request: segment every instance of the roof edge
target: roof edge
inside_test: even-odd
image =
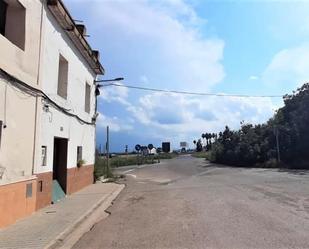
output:
[[[59,24],[62,28],[67,34],[73,43],[83,56],[89,65],[92,70],[98,75],[104,75],[105,71],[99,60],[100,55],[98,50],[93,50],[87,41],[84,36],[85,35],[75,22],[70,14],[68,10],[65,6],[62,0],[47,0],[47,6]]]

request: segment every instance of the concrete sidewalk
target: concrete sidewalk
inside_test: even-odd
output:
[[[14,224],[4,229],[0,229],[0,249],[32,249],[55,248],[71,248],[77,240],[95,224],[98,220],[107,216],[104,212],[112,203],[124,187],[123,185],[112,183],[98,183],[89,186],[80,191],[69,196],[63,200],[55,204],[42,209],[30,216],[21,220]]]

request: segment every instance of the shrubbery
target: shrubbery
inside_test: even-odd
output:
[[[309,84],[307,83],[292,94],[284,96],[284,107],[280,108],[272,118],[267,123],[256,125],[242,123],[240,130],[231,130],[226,126],[224,131],[219,133],[216,137],[215,141],[206,157],[211,161],[225,164],[241,166],[252,166],[269,167],[288,166],[294,168],[305,168],[309,169]],[[278,134],[281,162],[278,166],[277,155],[276,134]]]
[[[112,168],[115,168],[125,166],[135,165],[148,164],[157,163],[162,159],[171,159],[177,156],[173,153],[159,153],[161,154],[153,155],[149,155],[144,157],[135,155],[133,157],[132,155],[126,156],[117,156],[109,159],[110,168],[107,167],[107,161],[105,157],[101,157],[97,156],[94,171],[95,180],[102,176],[108,177],[108,178],[113,176],[112,172]]]

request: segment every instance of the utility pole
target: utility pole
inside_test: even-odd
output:
[[[279,164],[281,160],[280,157],[280,152],[279,137],[279,131],[277,127],[275,127],[275,133],[274,131],[276,138],[276,142],[277,156],[277,161]]]
[[[107,131],[106,136],[107,136],[106,143],[106,148],[107,162],[107,174],[109,171],[109,126],[107,126],[107,128],[106,133]]]

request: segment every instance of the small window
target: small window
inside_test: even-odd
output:
[[[59,60],[58,79],[58,85],[57,94],[62,97],[62,98],[67,99],[68,78],[68,63],[66,59],[61,55],[59,56]]]
[[[87,83],[86,82],[85,89],[85,112],[90,113],[90,90],[91,92],[90,88],[90,85]]]
[[[4,36],[14,44],[24,51],[25,47],[25,33],[26,27],[25,23],[26,15],[26,11],[24,7],[17,0],[13,0],[9,1],[0,0],[0,34]]]
[[[82,159],[82,146],[77,146],[77,163],[81,161]]]
[[[42,150],[41,161],[42,159],[41,164],[42,166],[46,166],[47,164],[47,146],[42,146]]]

